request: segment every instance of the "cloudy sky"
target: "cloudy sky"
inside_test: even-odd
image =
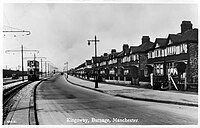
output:
[[[71,68],[75,67],[89,59],[94,55],[94,44],[87,46],[87,39],[93,39],[96,34],[100,41],[98,44],[98,55],[102,55],[104,53],[110,53],[111,49],[115,48],[118,51],[122,51],[122,44],[129,44],[129,46],[136,46],[141,44],[141,38],[144,34],[150,36],[152,42],[154,42],[156,38],[161,37],[166,38],[169,33],[180,33],[180,25],[183,20],[190,20],[192,23],[194,28],[198,28],[198,6],[194,4],[159,4],[117,3],[45,3],[4,3],[3,8],[3,29],[9,29],[5,26],[9,26],[25,30],[31,31],[31,36],[23,36],[19,35],[15,37],[12,35],[7,35],[3,37],[3,48],[4,52],[3,59],[3,68],[7,68],[16,69],[17,65],[21,65],[20,53],[10,54],[5,54],[5,50],[16,49],[20,49],[20,46],[23,44],[26,50],[33,49],[39,50],[38,57],[46,57],[48,61],[49,61],[62,70],[65,62],[69,61],[69,67]],[[25,56],[27,57],[34,56],[31,53],[26,53]]]

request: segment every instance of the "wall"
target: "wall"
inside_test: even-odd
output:
[[[188,73],[188,77],[187,75],[188,79],[188,83],[198,83],[198,44],[196,43],[188,43],[189,60],[188,67],[188,71],[189,69]]]

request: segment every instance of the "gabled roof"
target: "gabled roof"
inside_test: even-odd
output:
[[[178,43],[181,37],[181,35],[179,34],[169,34],[168,39],[168,40],[171,39],[173,43]]]
[[[85,63],[80,64],[78,67],[74,68],[76,69],[79,69],[85,67]]]
[[[150,42],[146,42],[142,44],[138,47],[140,47],[140,51],[138,52],[145,52],[150,49],[154,46],[154,43]]]
[[[168,40],[171,39],[173,43],[176,43],[174,44],[188,41],[195,42],[199,41],[198,40],[198,29],[191,29],[189,30],[188,30],[181,34],[180,33],[178,34],[169,34],[168,39]]]
[[[92,60],[86,60],[86,65],[91,65],[92,64]]]
[[[93,62],[96,63],[94,62],[99,63],[101,62],[101,57],[96,57],[96,60],[95,57],[92,57]]]
[[[101,56],[101,61],[105,61],[109,59],[109,56]]]
[[[123,57],[124,55],[124,51],[123,51],[119,52],[120,53],[116,56],[119,57]]]
[[[122,52],[114,52],[116,53],[111,54],[113,53],[109,54],[109,59],[112,59],[118,57],[118,55]]]
[[[156,38],[155,42],[155,46],[158,44],[159,47],[165,47],[167,44],[167,38]]]
[[[198,39],[198,29],[193,29],[189,30],[185,32],[182,34],[180,40],[179,38],[179,42],[192,41],[196,41],[197,43]]]
[[[138,46],[130,46],[130,52],[133,53],[138,53],[140,51],[140,47]]]

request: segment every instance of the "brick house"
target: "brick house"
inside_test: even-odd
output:
[[[197,86],[198,80],[198,30],[192,28],[192,25],[190,21],[183,21],[181,25],[181,33],[174,34],[170,34],[169,33],[168,38],[158,38],[155,40],[155,44],[153,48],[152,49],[148,51],[148,65],[152,67],[153,67],[154,78],[155,84],[157,80],[159,82],[169,80],[170,75],[171,76],[177,85],[179,89],[187,88],[186,84],[183,83],[192,83],[192,84],[196,83]]]
[[[154,43],[150,41],[149,36],[143,36],[141,40],[142,44],[138,46],[130,46],[127,44],[123,44],[121,52],[116,52],[116,49],[112,49],[110,54],[104,53],[104,55],[97,57],[98,73],[101,77],[108,80],[129,81],[133,84],[139,84],[139,81],[150,81],[150,74],[153,73],[154,79],[154,83],[164,83],[168,84],[169,77],[175,81],[175,83],[179,89],[188,89],[192,88],[197,89],[198,81],[198,29],[193,29],[191,21],[182,21],[181,28],[181,32],[176,34],[169,34],[167,38],[156,38]],[[94,77],[92,74],[94,74],[94,56],[90,63],[87,59],[86,63],[82,64],[75,68],[78,75],[79,76],[86,74],[91,74],[86,76],[90,77]]]

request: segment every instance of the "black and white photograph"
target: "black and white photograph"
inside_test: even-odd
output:
[[[1,1],[2,8],[1,19],[1,37],[2,41],[1,50],[2,74],[1,72],[2,88],[2,126],[6,127],[10,126],[15,127],[31,125],[38,125],[42,127],[104,127],[108,128],[151,127],[191,127],[195,128],[199,126],[198,96],[198,51],[199,5],[198,0],[191,0],[159,1],[155,0],[149,1],[145,0],[141,1],[119,0],[57,0],[26,0],[8,0]]]

